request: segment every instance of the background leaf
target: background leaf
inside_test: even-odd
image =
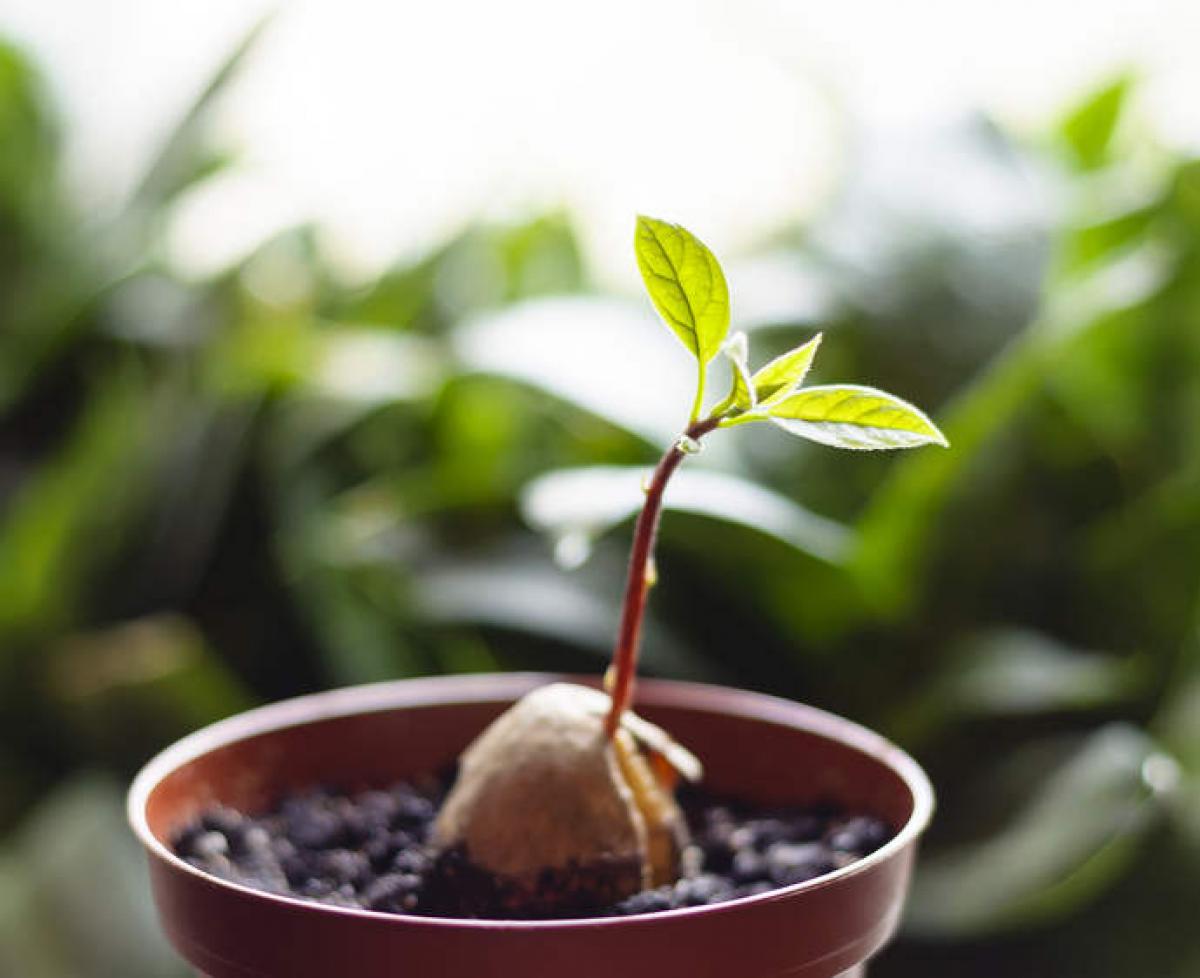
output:
[[[739,476],[695,468],[684,468],[675,474],[664,496],[665,509],[683,511],[748,527],[822,560],[836,563],[848,552],[851,531],[837,523],[814,514],[786,498]],[[574,537],[591,540],[637,513],[643,501],[641,485],[647,470],[640,467],[588,467],[548,473],[526,486],[521,495],[521,512],[530,525],[557,540]]]
[[[982,934],[1060,918],[1110,885],[1131,857],[1133,848],[1160,812],[1173,783],[1174,762],[1140,731],[1128,726],[1114,724],[1089,736],[1066,761],[1052,771],[1006,827],[978,843],[961,845],[926,860],[916,884],[908,924],[912,931],[944,937]]]
[[[462,369],[507,377],[575,404],[656,444],[666,444],[678,435],[681,420],[679,404],[686,404],[692,392],[678,365],[672,342],[660,331],[646,328],[651,316],[630,302],[592,297],[559,297],[532,300],[468,319],[455,332],[451,344]],[[619,388],[608,380],[616,374],[627,380]]]
[[[84,773],[63,784],[34,812],[19,837],[9,866],[20,900],[4,901],[9,878],[0,883],[0,937],[13,936],[0,947],[0,964],[14,964],[9,974],[30,978],[70,975],[74,978],[183,978],[190,973],[162,935],[145,878],[143,854],[126,826],[123,810],[124,787],[113,779]]]
[[[429,568],[422,574],[414,595],[435,623],[447,624],[471,623],[586,649],[594,669],[608,660],[615,639],[614,622],[619,614],[619,590],[606,594],[579,574],[566,575],[550,562],[519,554],[492,554],[486,560],[445,563]],[[711,681],[717,674],[710,663],[696,655],[652,615],[646,624],[645,659],[649,672]]]
[[[1009,715],[1028,713],[1097,709],[1133,697],[1146,679],[1145,661],[1137,657],[1070,649],[1046,636],[1023,630],[997,630],[977,635],[956,652],[956,665],[938,692],[937,699],[967,713],[991,713]]]
[[[1121,77],[1090,96],[1066,118],[1061,127],[1062,135],[1076,165],[1085,170],[1097,169],[1107,162],[1114,133],[1132,89],[1132,80],[1128,77]]]

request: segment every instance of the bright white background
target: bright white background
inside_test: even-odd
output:
[[[1008,2],[851,0],[833,2],[614,0],[586,4],[559,0],[439,0],[435,3],[355,0],[0,0],[0,30],[24,42],[47,70],[67,119],[70,176],[91,206],[102,210],[120,200],[163,133],[239,36],[268,9],[279,8],[266,38],[218,116],[220,140],[241,156],[239,168],[193,193],[175,216],[171,237],[173,257],[194,273],[218,267],[285,223],[315,216],[344,266],[361,273],[436,242],[476,214],[499,216],[562,203],[577,212],[596,270],[619,287],[632,284],[624,257],[632,214],[645,209],[686,223],[730,251],[809,211],[836,178],[847,120],[914,130],[980,108],[1018,131],[1036,132],[1063,104],[1124,67],[1139,69],[1144,112],[1171,141],[1200,146],[1199,4],[1193,0],[1012,0]]]

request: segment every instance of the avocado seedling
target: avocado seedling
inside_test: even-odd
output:
[[[687,424],[653,470],[636,523],[612,665],[605,679],[605,692],[562,683],[534,690],[494,721],[463,753],[457,778],[434,824],[433,839],[443,871],[443,888],[462,915],[559,915],[600,909],[645,889],[678,879],[688,832],[674,794],[679,779],[700,780],[702,764],[667,733],[631,712],[641,629],[648,593],[655,580],[654,550],[666,486],[679,465],[714,431],[768,421],[787,433],[841,449],[878,450],[949,444],[933,422],[916,407],[884,391],[856,385],[803,386],[821,341],[820,333],[752,373],[745,333],[729,336],[730,306],[726,278],[716,258],[698,238],[677,225],[641,216],[636,223],[635,254],[649,296],[664,321],[694,357],[698,368],[695,396]],[[706,382],[709,364],[722,352],[732,365],[732,385],[727,395],[705,413]]]

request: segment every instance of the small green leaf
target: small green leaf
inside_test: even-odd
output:
[[[807,375],[822,339],[823,334],[819,333],[809,341],[771,361],[753,375],[752,381],[756,400],[764,406],[781,401],[796,391],[802,384]]]
[[[824,444],[845,449],[870,450],[908,448],[932,443],[948,447],[948,441],[927,416],[914,406],[890,394],[871,388],[854,385],[832,385],[802,390],[771,406],[768,415],[773,422],[793,434]]]
[[[706,246],[689,232],[679,226],[642,216],[638,218],[635,236],[635,248],[638,264],[649,295],[660,314],[688,349],[696,356],[699,366],[699,377],[693,418],[698,417],[703,397],[705,366],[716,356],[728,331],[730,314],[727,284],[719,263]]]
[[[732,377],[732,385],[729,393],[710,413],[710,417],[719,417],[731,411],[741,413],[754,409],[757,404],[748,363],[748,339],[744,332],[739,331],[731,336],[722,346],[721,350],[730,362]]]

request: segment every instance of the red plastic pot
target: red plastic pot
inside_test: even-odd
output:
[[[898,748],[858,725],[804,705],[753,693],[678,682],[644,681],[638,687],[637,711],[671,732],[703,760],[708,788],[768,805],[830,799],[886,819],[899,830],[895,838],[870,856],[825,877],[732,902],[637,917],[535,922],[484,921],[407,917],[330,907],[260,892],[204,874],[173,855],[170,835],[200,810],[216,801],[249,812],[260,811],[285,791],[317,783],[383,784],[437,770],[452,759],[500,712],[532,687],[563,677],[526,674],[417,679],[335,691],[271,705],[205,728],[164,751],[141,771],[129,794],[129,818],[148,853],[154,895],[165,931],[177,950],[203,974],[216,978],[393,978],[444,976],[455,978],[663,978],[824,978],[855,973],[891,937],[900,915],[919,838],[933,812],[932,788],[919,766]]]

